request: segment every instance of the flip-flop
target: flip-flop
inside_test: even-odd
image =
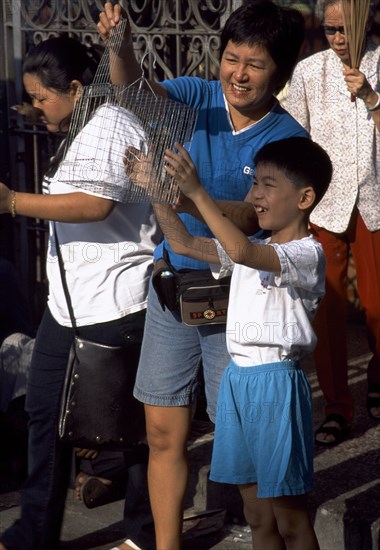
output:
[[[124,540],[124,544],[127,544],[131,549],[138,550],[143,550],[139,547],[129,539],[128,538],[125,542]],[[120,550],[120,548],[118,547],[114,547],[110,550]]]
[[[218,531],[222,529],[225,521],[226,513],[226,509],[216,509],[212,510],[206,510],[202,512],[196,512],[189,515],[185,515],[183,519],[183,527],[182,532],[185,540],[191,539]]]
[[[87,508],[94,508],[123,498],[125,489],[122,485],[114,481],[110,485],[106,485],[96,477],[90,476],[84,482],[81,487],[80,492],[81,499]]]

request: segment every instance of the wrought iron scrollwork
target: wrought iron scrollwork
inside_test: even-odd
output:
[[[129,0],[120,3],[128,12],[135,41],[136,57],[141,60],[147,52],[153,52],[157,60],[158,78],[170,78],[181,75],[199,75],[208,78],[217,78],[219,62],[219,34],[226,18],[241,2],[237,0]],[[19,9],[20,30],[27,35],[26,48],[51,36],[66,33],[76,36],[86,43],[99,43],[100,39],[96,29],[99,13],[103,8],[104,0],[5,0],[7,4],[6,15],[6,23],[10,26],[14,25],[13,10]],[[146,76],[152,77],[154,72],[151,61],[151,56],[147,56],[144,63]]]

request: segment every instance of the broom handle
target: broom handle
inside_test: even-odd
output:
[[[351,56],[350,52],[348,52],[349,61],[349,65],[352,69],[352,63]],[[351,92],[351,94],[350,98],[352,103],[355,102],[356,102],[356,98]]]

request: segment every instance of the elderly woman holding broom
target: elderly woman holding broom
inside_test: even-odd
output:
[[[368,365],[367,411],[374,421],[380,421],[380,197],[380,46],[370,42],[366,37],[370,19],[370,0],[319,0],[324,30],[330,48],[300,62],[295,69],[290,85],[286,108],[310,133],[312,138],[326,149],[334,165],[333,180],[326,195],[311,215],[315,236],[323,245],[327,258],[326,294],[316,320],[318,343],[315,355],[316,368],[321,389],[326,400],[326,418],[315,434],[316,443],[327,446],[338,444],[349,432],[354,414],[353,400],[349,390],[346,343],[347,311],[347,275],[350,250],[355,263],[359,298],[365,314],[369,345],[372,356]]]

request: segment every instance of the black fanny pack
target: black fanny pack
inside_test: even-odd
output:
[[[162,258],[155,262],[152,282],[162,308],[179,311],[183,323],[190,326],[208,324],[226,324],[230,284],[231,276],[220,279],[215,279],[210,270],[176,270],[170,263],[166,253],[166,258]]]

